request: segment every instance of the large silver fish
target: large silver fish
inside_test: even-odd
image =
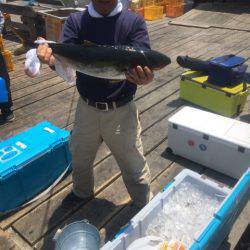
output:
[[[139,65],[148,67],[152,70],[157,70],[162,68],[171,63],[170,58],[163,54],[154,50],[137,48],[125,46],[113,46],[97,45],[87,42],[82,45],[76,45],[61,43],[56,43],[48,42],[56,59],[64,65],[68,65],[75,70],[94,77],[103,78],[113,80],[121,80],[125,79],[125,73],[129,68],[133,68]]]

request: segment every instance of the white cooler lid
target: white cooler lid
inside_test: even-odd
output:
[[[240,121],[235,121],[234,125],[229,129],[225,135],[225,137],[229,140],[233,142],[239,142],[237,143],[247,148],[250,148],[250,124],[245,123]]]
[[[245,123],[237,120],[219,115],[206,111],[186,106],[178,112],[169,118],[169,122],[186,128],[192,130],[196,131],[200,133],[215,137],[222,140],[231,142],[231,143],[245,147],[250,149],[250,124]]]

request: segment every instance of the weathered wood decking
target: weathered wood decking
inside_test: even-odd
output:
[[[145,155],[149,163],[152,175],[152,188],[155,194],[184,168],[188,168],[208,176],[231,187],[235,182],[230,178],[219,174],[202,166],[181,158],[167,155],[165,151],[167,144],[167,119],[184,105],[190,105],[179,99],[179,76],[183,69],[178,66],[175,60],[178,55],[187,55],[204,59],[229,53],[237,54],[246,57],[250,57],[250,34],[249,30],[250,16],[249,12],[239,8],[237,13],[213,13],[213,20],[217,19],[217,27],[204,27],[205,19],[200,27],[195,23],[196,27],[173,25],[168,25],[168,18],[148,23],[149,30],[152,47],[170,56],[173,62],[170,66],[156,73],[154,83],[138,88],[136,102],[141,114],[142,132],[142,137]],[[72,185],[70,176],[65,179],[52,190],[50,194],[36,202],[0,220],[0,249],[52,249],[52,239],[57,229],[73,221],[86,218],[100,229],[103,243],[111,238],[136,212],[133,207],[129,206],[129,196],[123,183],[118,166],[108,148],[103,144],[98,152],[94,168],[96,198],[86,204],[79,204],[66,211],[60,207],[61,200],[70,192]],[[12,123],[0,126],[0,138],[7,138],[43,120],[47,120],[62,128],[72,129],[76,104],[78,96],[75,86],[68,86],[65,82],[46,66],[43,67],[41,75],[33,79],[26,77],[23,71],[24,56],[14,57],[16,71],[11,73],[11,86],[14,103],[14,111],[17,119]],[[233,249],[250,220],[250,203],[243,211],[229,237],[228,241],[223,247]],[[242,24],[238,30],[228,28],[228,22],[224,22],[228,15],[238,21],[244,15],[245,25]],[[250,98],[243,112],[238,118],[244,121],[250,122]],[[187,12],[185,23],[189,19],[194,22],[196,16],[200,16],[203,10]],[[5,38],[6,47],[13,50],[17,45],[10,35]],[[178,22],[183,22],[182,17]],[[226,27],[222,26],[226,23]]]

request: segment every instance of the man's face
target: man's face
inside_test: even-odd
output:
[[[104,16],[108,15],[112,10],[116,7],[117,3],[118,0],[92,0],[93,5],[95,10],[100,14]]]

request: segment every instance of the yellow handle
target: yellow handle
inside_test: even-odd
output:
[[[6,65],[9,72],[12,71],[14,71],[14,67],[12,59],[11,52],[8,50],[4,50],[1,52],[5,60]]]

